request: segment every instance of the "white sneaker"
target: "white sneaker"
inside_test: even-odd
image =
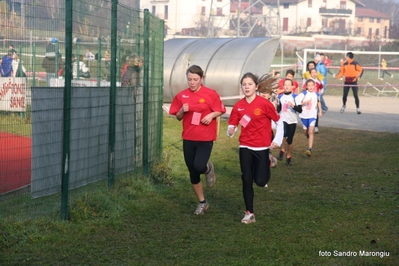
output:
[[[273,154],[269,153],[270,167],[271,168],[276,168],[278,164],[278,162],[277,158],[272,155]]]
[[[194,213],[195,215],[204,214],[207,209],[209,208],[209,204],[206,202],[204,203],[199,203]]]
[[[241,221],[241,223],[249,224],[250,223],[254,223],[256,222],[254,214],[249,212],[250,211],[246,211],[246,213],[244,217]]]
[[[206,179],[206,183],[207,187],[212,187],[215,183],[216,179],[214,171],[214,165],[212,163],[208,162],[207,165],[208,173],[205,173]]]
[[[343,105],[340,110],[340,113],[343,113],[345,110],[346,106],[344,105]]]
[[[315,126],[314,133],[319,133],[319,130],[317,126],[316,128]]]
[[[361,112],[359,108],[357,108],[357,114],[361,114]]]
[[[393,75],[391,75],[392,80],[393,79]]]
[[[384,78],[380,78],[381,82],[383,79]]]

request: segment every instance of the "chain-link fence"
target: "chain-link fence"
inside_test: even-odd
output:
[[[0,87],[0,217],[7,217],[9,213],[20,212],[22,217],[59,209],[61,201],[61,214],[65,219],[73,189],[106,179],[104,186],[111,186],[118,175],[132,172],[139,167],[146,176],[150,165],[160,158],[162,147],[163,54],[164,23],[146,10],[142,11],[118,4],[114,1],[75,1],[24,1],[8,6],[5,1],[0,2],[0,52],[2,53]]]

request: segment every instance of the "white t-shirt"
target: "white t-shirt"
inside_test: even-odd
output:
[[[283,121],[289,124],[293,124],[298,122],[297,119],[297,115],[295,110],[288,104],[289,102],[295,105],[295,98],[298,96],[295,94],[290,94],[288,95],[284,94],[280,94],[279,97],[279,101],[281,104],[281,109],[280,113],[279,113],[282,120]]]
[[[313,118],[317,119],[317,104],[319,100],[319,94],[315,92],[310,92],[306,90],[300,93],[295,99],[297,105],[301,105],[302,102],[305,101],[311,100],[310,104],[302,105],[302,114],[301,112],[298,117],[306,119]]]

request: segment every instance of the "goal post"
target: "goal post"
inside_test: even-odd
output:
[[[388,71],[395,72],[397,73],[399,69],[399,52],[375,51],[363,51],[339,50],[317,49],[304,49],[303,55],[304,65],[304,71],[306,71],[306,63],[313,60],[316,54],[321,53],[328,56],[332,63],[329,67],[330,71],[336,74],[339,72],[340,66],[340,60],[343,59],[344,60],[347,52],[352,52],[354,55],[354,60],[360,64],[364,70],[364,74],[363,78],[372,79],[379,79],[381,76],[381,61],[384,57],[388,65]]]

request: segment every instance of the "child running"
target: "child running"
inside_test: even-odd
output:
[[[295,72],[294,70],[290,69],[289,68],[286,72],[285,79],[280,80],[278,84],[278,95],[283,94],[285,90],[284,88],[284,84],[286,79],[289,79],[293,81],[292,89],[292,93],[295,94],[300,93],[296,91],[298,88],[298,83],[294,80]]]
[[[241,125],[241,132],[239,138],[239,156],[243,189],[243,194],[246,210],[245,215],[241,222],[247,224],[255,222],[254,208],[253,203],[254,198],[253,181],[260,187],[265,187],[268,183],[271,174],[270,170],[269,151],[270,148],[277,148],[281,145],[283,134],[283,124],[275,108],[272,103],[256,94],[258,87],[266,84],[270,84],[269,80],[270,76],[266,75],[260,78],[251,73],[245,73],[241,79],[241,88],[245,97],[237,102],[233,107],[228,122],[227,136],[233,137],[239,124]],[[272,135],[271,120],[277,122],[277,130],[273,142],[271,139]]]
[[[278,156],[278,160],[282,160],[286,152],[286,165],[291,165],[292,161],[293,142],[293,138],[296,130],[297,122],[297,112],[300,113],[303,111],[301,105],[296,105],[295,99],[297,95],[292,93],[292,89],[294,85],[294,81],[291,79],[284,79],[284,93],[279,95],[279,104],[277,109],[283,122],[284,126],[284,136],[282,145]]]
[[[203,214],[209,208],[209,204],[205,198],[201,178],[201,174],[205,174],[207,187],[212,187],[216,182],[214,165],[209,160],[213,146],[213,143],[216,139],[216,118],[227,111],[220,99],[220,97],[216,91],[206,87],[202,84],[204,79],[204,73],[200,66],[192,65],[186,70],[186,76],[188,87],[177,94],[174,98],[171,104],[169,113],[176,116],[177,120],[182,121],[183,130],[182,134],[184,159],[189,173],[191,183],[198,200],[198,204],[194,214],[196,215]]]
[[[318,74],[319,72],[314,68],[313,68],[309,70],[310,72],[310,79],[312,79],[315,83],[315,89],[313,90],[319,94],[320,98],[320,103],[322,106],[321,96],[324,92],[324,88],[322,80],[319,80],[318,78]],[[319,116],[317,115],[314,131],[314,133],[319,133]],[[304,88],[306,91],[306,81],[304,81],[304,84],[305,88]]]
[[[315,81],[312,79],[308,79],[306,82],[306,90],[302,91],[295,99],[297,105],[302,105],[302,111],[299,115],[302,123],[305,136],[308,138],[308,143],[309,147],[306,151],[306,155],[311,158],[314,138],[314,131],[317,115],[317,111],[320,118],[322,116],[321,105],[319,99],[319,94],[315,90]]]

